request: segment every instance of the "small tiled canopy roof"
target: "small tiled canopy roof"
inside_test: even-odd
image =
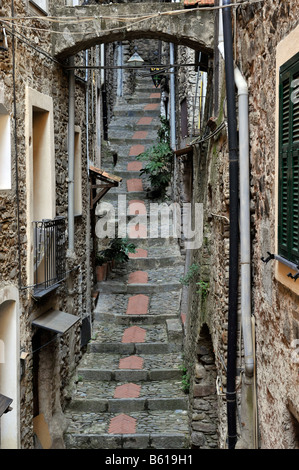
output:
[[[184,0],[184,4],[186,7],[189,6],[193,6],[198,5],[199,7],[202,6],[214,5],[214,0]]]

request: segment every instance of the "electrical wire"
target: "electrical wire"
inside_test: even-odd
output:
[[[92,22],[100,20],[111,20],[128,23],[129,21],[129,26],[134,26],[142,22],[164,16],[176,16],[196,11],[196,12],[206,10],[218,10],[229,7],[235,7],[258,3],[262,3],[266,0],[252,0],[250,1],[238,2],[223,6],[205,7],[196,8],[171,11],[159,12],[149,15],[119,16],[97,15],[80,19],[77,17],[53,17],[55,16],[38,17],[34,16],[30,17],[3,17],[0,21],[11,26],[10,22],[23,21],[43,21],[51,23],[55,23],[69,25],[75,25],[88,22]],[[22,23],[22,28],[31,29],[29,30],[47,32],[53,34],[65,34],[65,31],[57,31],[53,29],[38,28],[33,26],[26,26]],[[112,28],[101,30],[101,33],[113,32],[127,28],[128,24],[114,28]],[[68,31],[68,33],[73,35],[82,34],[82,31]],[[85,32],[85,34],[93,34],[93,32]]]
[[[202,138],[200,137],[198,137],[192,141],[191,141],[189,145],[191,146],[197,144],[199,144],[205,142],[209,140],[219,133],[222,129],[226,127],[226,123],[224,120],[212,133],[207,136]]]
[[[31,48],[43,55],[50,60],[61,66],[62,66],[61,62],[60,62],[55,58],[40,48],[39,48],[31,43],[30,40],[20,33],[16,33],[13,29],[8,26],[6,29],[7,33],[16,38],[20,41],[24,43]],[[1,24],[1,19],[0,22]]]
[[[153,15],[141,16],[136,15],[134,16],[124,16],[120,17],[110,16],[99,16],[87,17],[80,19],[77,17],[57,17],[51,16],[42,17],[38,16],[22,17],[4,17],[0,19],[0,24],[4,25],[9,33],[30,47],[46,57],[50,60],[61,66],[61,62],[56,59],[45,51],[32,44],[29,38],[28,38],[18,31],[17,34],[13,26],[16,22],[25,21],[46,21],[55,23],[70,24],[78,24],[89,21],[93,21],[100,19],[111,19],[121,21],[127,21],[138,20],[128,26],[132,26],[143,21],[157,17],[157,16],[185,14],[193,11],[206,10],[216,10],[224,7],[222,6],[213,7],[204,7],[191,9],[177,10],[173,11],[159,12]],[[38,28],[31,26],[27,26],[26,28],[33,31],[40,31],[47,33],[65,34],[65,32],[57,31],[52,29]],[[264,2],[266,0],[253,0],[234,3],[226,6],[228,7],[245,6],[249,4]],[[104,30],[100,31],[103,33],[107,33],[125,29],[127,25],[116,28]],[[82,31],[74,31],[72,32],[68,31],[68,34],[74,35],[78,34],[82,34]],[[85,35],[94,33],[85,32]],[[22,26],[24,29],[24,24]]]
[[[212,6],[208,6],[196,8],[188,8],[180,10],[169,11],[160,11],[151,15],[138,14],[130,15],[116,16],[102,15],[97,16],[97,15],[86,17],[81,19],[76,16],[43,16],[3,17],[3,20],[14,21],[22,21],[27,20],[31,21],[33,20],[46,21],[55,23],[69,22],[67,23],[73,22],[73,24],[77,24],[88,21],[93,21],[96,19],[110,19],[122,21],[134,20],[138,20],[144,18],[150,18],[160,16],[169,16],[183,14],[188,14],[193,12],[204,11],[209,11],[220,10],[225,8],[243,6],[251,5],[257,3],[264,3],[266,0],[245,0],[226,5]]]
[[[33,356],[33,354],[44,348],[54,341],[56,341],[56,340],[61,338],[62,337],[62,333],[59,333],[57,334],[50,340],[46,343],[37,348],[30,353],[31,356]]]

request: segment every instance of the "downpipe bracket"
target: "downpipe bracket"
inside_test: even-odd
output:
[[[271,260],[276,260],[282,263],[298,273],[295,274],[289,273],[288,272],[287,277],[293,279],[295,283],[299,277],[299,265],[296,264],[291,262],[279,255],[273,254],[269,252],[267,252],[268,256],[265,260],[265,257],[261,257],[261,261],[262,261],[266,264]]]

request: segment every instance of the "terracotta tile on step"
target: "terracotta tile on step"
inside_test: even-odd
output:
[[[133,136],[133,139],[144,139],[148,136],[148,132],[146,131],[136,131]]]
[[[131,259],[138,258],[146,258],[148,257],[148,253],[147,250],[141,248],[137,248],[135,252],[136,253],[129,253],[129,258],[133,258]]]
[[[139,294],[129,298],[128,305],[126,313],[129,315],[143,315],[147,314],[149,305],[149,297],[143,294]]]
[[[140,200],[130,200],[128,203],[129,207],[128,208],[128,215],[146,215],[147,213],[146,207],[144,202]]]
[[[141,386],[133,383],[128,383],[116,387],[114,394],[114,398],[137,398],[140,396]]]
[[[128,235],[130,239],[139,239],[137,238],[146,239],[147,237],[147,227],[146,225],[137,223],[138,224],[130,225],[129,227],[129,231],[128,229],[129,234]]]
[[[160,103],[149,103],[151,104],[147,104],[144,108],[144,111],[150,110],[154,110],[158,109],[158,108],[160,105]]]
[[[136,271],[131,273],[130,274],[128,280],[128,284],[130,284],[134,283],[138,284],[143,283],[141,284],[148,283],[148,273],[144,271]]]
[[[145,146],[140,144],[136,144],[136,145],[131,146],[129,154],[129,156],[137,156],[145,151]]]
[[[138,356],[131,356],[124,358],[120,359],[119,364],[119,369],[142,370],[143,366],[143,362],[144,362],[143,358],[142,358]]]
[[[150,125],[152,123],[153,119],[152,117],[142,117],[137,123],[137,125]]]
[[[151,93],[150,96],[150,98],[155,98],[153,99],[157,98],[160,98],[161,96],[161,94],[159,93]]]
[[[124,332],[122,338],[122,343],[143,343],[145,340],[146,334],[146,330],[138,326],[134,326],[127,328]]]
[[[143,191],[143,186],[142,179],[138,178],[135,178],[127,180],[127,189],[129,192],[138,191]]]
[[[134,434],[136,431],[136,419],[124,414],[121,414],[111,419],[110,422],[108,433],[111,434]]]
[[[141,170],[143,165],[142,162],[134,161],[133,162],[129,162],[127,166],[127,170],[130,171],[139,171]]]

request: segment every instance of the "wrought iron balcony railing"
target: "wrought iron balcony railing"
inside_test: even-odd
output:
[[[51,220],[47,219],[34,222],[34,296],[40,298],[57,287],[60,282],[65,279],[65,261],[66,257],[65,236],[65,217],[57,217]]]

